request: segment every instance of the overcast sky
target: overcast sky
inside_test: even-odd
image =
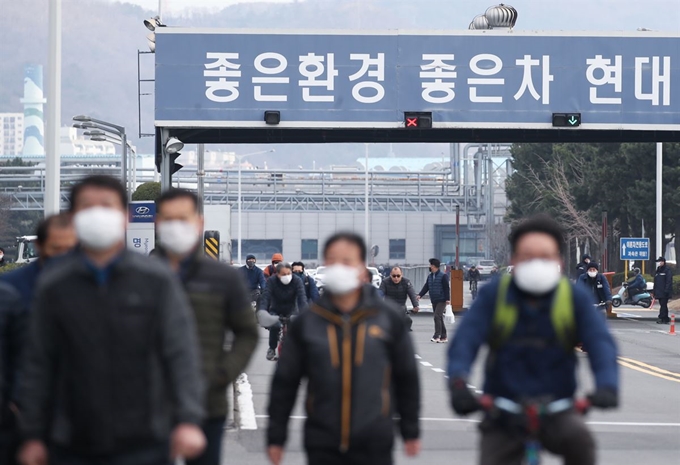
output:
[[[662,31],[680,31],[680,0],[509,0],[508,2],[517,8],[519,15],[517,29],[546,30],[635,30],[641,27]],[[451,29],[465,29],[474,15],[482,13],[491,5],[497,4],[500,0],[391,0],[383,2],[397,15],[400,7],[408,5],[412,7],[414,2],[425,11],[435,11],[444,2],[455,2],[456,10],[460,11],[460,17],[451,17]],[[349,4],[356,5],[358,16],[362,14],[362,0],[163,0],[164,14],[178,15],[190,13],[193,9],[203,9],[218,10],[234,3],[287,3],[312,1],[316,3]],[[112,1],[134,3],[152,11],[158,11],[159,0],[107,0]],[[418,24],[419,29],[425,25]]]

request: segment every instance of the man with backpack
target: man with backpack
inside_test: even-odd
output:
[[[575,397],[577,359],[574,348],[580,340],[589,348],[588,355],[595,382],[595,392],[587,398],[592,406],[606,409],[618,407],[619,382],[616,346],[603,318],[593,308],[594,299],[583,287],[573,284],[561,274],[565,244],[561,228],[548,216],[537,216],[518,225],[510,235],[513,272],[484,286],[460,325],[448,350],[448,371],[452,407],[459,415],[467,415],[481,409],[481,403],[467,384],[473,363],[482,344],[489,346],[490,351],[485,372],[484,394],[496,399],[502,398],[523,405],[561,400],[568,405]],[[536,437],[547,450],[564,458],[565,465],[594,465],[596,456],[594,440],[582,417],[572,408],[542,420],[550,427],[541,427]],[[518,423],[516,414],[493,414],[489,411],[481,426],[481,465],[497,465],[520,462],[525,453],[527,434],[526,427]]]

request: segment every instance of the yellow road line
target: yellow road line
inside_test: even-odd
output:
[[[680,377],[676,378],[664,375],[656,371],[649,370],[628,362],[624,361],[620,359],[618,363],[622,366],[647,374],[663,379],[680,383]]]
[[[651,365],[632,359],[624,357],[619,357],[619,360],[638,365],[645,368],[655,371],[659,373],[676,377],[680,377],[680,373],[673,372]]]

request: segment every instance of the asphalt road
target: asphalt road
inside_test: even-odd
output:
[[[623,386],[621,408],[612,412],[593,411],[587,416],[599,447],[599,464],[645,463],[643,465],[664,465],[677,464],[680,457],[680,336],[667,335],[668,327],[657,325],[652,321],[622,318],[608,323],[618,342]],[[431,312],[415,316],[412,335],[415,342],[421,369],[423,451],[419,457],[413,459],[405,458],[400,447],[394,451],[396,464],[438,464],[447,463],[476,464],[478,437],[475,418],[463,419],[455,417],[449,408],[445,380],[446,345],[429,343],[433,328]],[[237,430],[226,433],[223,464],[268,464],[264,453],[267,397],[275,364],[265,360],[266,334],[263,330],[260,346],[247,372],[252,389],[258,430]],[[302,439],[303,415],[299,400],[290,423],[289,442],[283,464],[298,465],[306,464],[301,443]],[[579,353],[582,393],[590,392],[592,385],[586,354]],[[481,385],[482,356],[480,357],[471,383],[477,386]],[[546,454],[542,463],[551,465],[562,462]]]

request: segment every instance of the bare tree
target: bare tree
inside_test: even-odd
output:
[[[510,246],[508,238],[510,231],[510,224],[506,223],[495,223],[492,227],[489,233],[491,253],[491,257],[499,266],[503,266],[509,264],[510,252]]]
[[[10,222],[10,214],[11,200],[9,196],[4,194],[0,194],[0,237],[5,237],[10,235],[14,228],[12,226]]]
[[[583,173],[584,160],[578,159],[570,160],[568,172],[563,160],[557,159],[550,162],[543,160],[543,169],[539,170],[531,167],[528,174],[523,177],[532,187],[537,194],[536,198],[533,202],[537,204],[541,202],[547,197],[553,200],[557,205],[556,211],[557,219],[565,230],[569,240],[576,238],[580,239],[589,238],[594,242],[599,241],[600,231],[598,226],[589,219],[589,212],[577,209],[575,198],[572,193],[575,188],[585,184]]]

